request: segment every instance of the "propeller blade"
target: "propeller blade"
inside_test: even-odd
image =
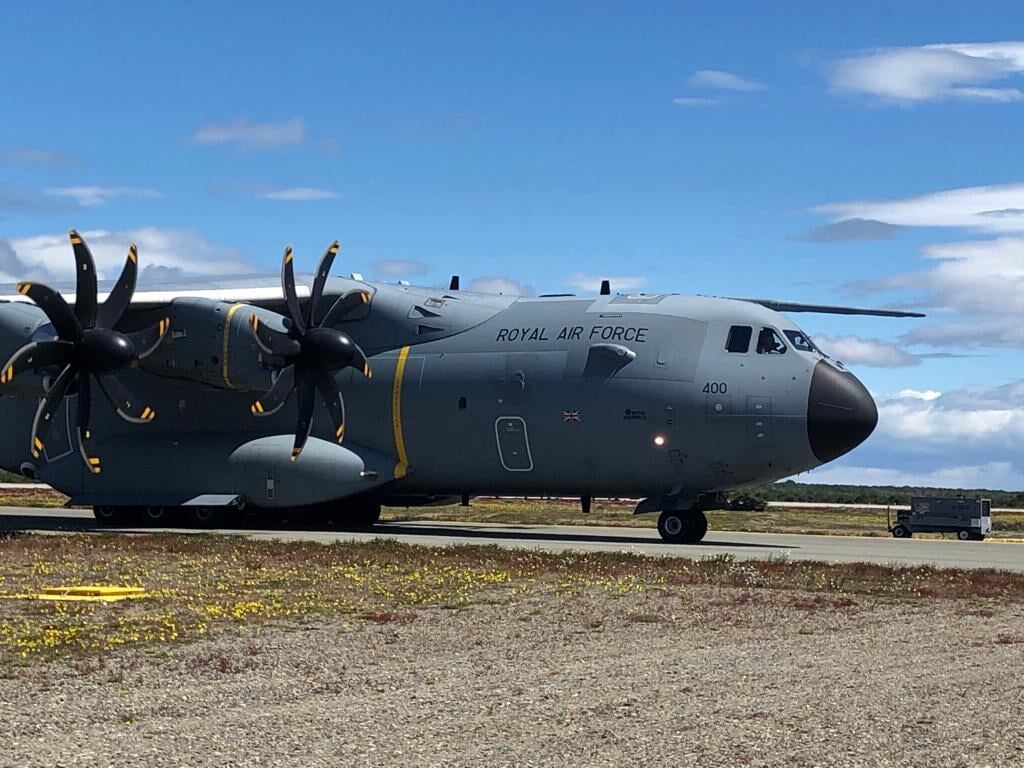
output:
[[[315,386],[330,414],[335,428],[335,439],[340,444],[344,441],[345,419],[344,401],[333,377],[323,370],[317,370],[314,375]]]
[[[252,414],[258,416],[269,416],[281,409],[295,386],[295,365],[289,365],[281,370],[271,387],[261,398],[253,402],[251,409]]]
[[[133,242],[130,246],[125,265],[117,282],[107,298],[99,309],[96,326],[100,328],[111,329],[115,327],[130,304],[136,285],[138,269],[138,256],[137,247]]]
[[[153,408],[147,405],[142,405],[120,382],[113,373],[95,377],[105,396],[121,418],[131,423],[147,423],[153,420],[156,414]]]
[[[170,327],[170,317],[164,317],[156,324],[140,331],[124,334],[131,340],[136,352],[136,356],[138,360],[144,359],[156,351],[164,339]]]
[[[297,417],[295,439],[290,461],[295,462],[302,451],[308,439],[311,430],[315,403],[315,380],[309,372],[303,371],[297,377],[296,385],[297,397]]]
[[[328,327],[341,322],[352,310],[370,301],[370,294],[361,290],[355,289],[346,293],[337,300],[320,323],[320,327]]]
[[[360,371],[368,378],[372,378],[372,372],[365,354],[359,345],[353,341],[353,359],[348,365]]]
[[[306,328],[303,318],[295,286],[292,245],[288,245],[284,253],[282,267],[282,286],[291,319],[299,336],[305,335]]]
[[[67,362],[74,349],[73,344],[63,341],[45,341],[41,342],[32,342],[20,348],[0,370],[0,385],[9,384],[15,376],[27,371]]]
[[[301,345],[296,340],[284,333],[279,332],[265,325],[255,313],[250,313],[250,325],[259,348],[267,355],[287,358],[298,355],[301,350]]]
[[[340,243],[335,240],[325,251],[321,258],[313,286],[311,297],[308,304],[307,327],[314,327],[318,325],[317,319],[324,289],[335,257],[339,251]]]
[[[92,397],[91,390],[91,377],[86,374],[79,377],[77,424],[77,432],[79,440],[79,452],[88,469],[94,474],[98,474],[102,471],[99,457],[94,455],[91,428],[90,430]]]
[[[37,459],[41,456],[44,446],[44,440],[50,427],[53,416],[59,407],[67,390],[79,373],[74,365],[68,364],[54,381],[47,393],[41,401],[33,422],[31,441],[31,455]]]
[[[73,228],[68,234],[73,248],[76,265],[76,291],[75,314],[82,326],[86,328],[95,327],[97,311],[97,283],[95,265],[91,252],[84,240]]]
[[[16,288],[19,293],[26,296],[42,309],[54,327],[60,339],[68,341],[78,341],[82,334],[82,326],[77,317],[61,295],[51,288],[41,283],[23,282],[17,284]]]

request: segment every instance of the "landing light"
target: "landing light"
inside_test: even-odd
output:
[[[655,445],[659,447],[664,446],[666,442],[666,438],[662,435],[654,435],[653,441]]]

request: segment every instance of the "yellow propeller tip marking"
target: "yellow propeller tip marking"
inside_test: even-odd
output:
[[[264,413],[264,408],[262,405],[261,401],[255,401],[252,406],[252,410],[254,414],[257,413]]]
[[[32,286],[32,283],[19,283],[16,287],[19,293],[23,294],[23,295],[28,293]]]
[[[100,459],[97,457],[90,457],[88,461],[91,466],[99,466],[100,464]]]

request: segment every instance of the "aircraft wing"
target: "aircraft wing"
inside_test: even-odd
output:
[[[193,297],[229,302],[242,302],[260,305],[285,303],[279,277],[274,275],[225,277],[214,280],[192,280],[179,283],[169,282],[147,287],[141,285],[132,297],[131,310],[146,310],[166,305],[176,298]],[[0,302],[32,302],[12,288],[8,291],[0,287]],[[75,294],[72,285],[68,291],[61,283],[53,284],[69,304],[75,304]],[[301,283],[295,287],[300,299],[309,298],[311,288]],[[101,282],[98,300],[101,304],[110,295]]]
[[[830,305],[811,304],[765,299],[729,297],[722,297],[761,305],[776,312],[808,313],[873,316],[899,318],[921,318],[926,317],[925,313],[880,309]]]

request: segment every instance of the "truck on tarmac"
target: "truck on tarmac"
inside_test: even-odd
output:
[[[913,534],[929,532],[954,533],[959,540],[982,541],[992,530],[991,503],[989,499],[954,497],[912,497],[909,509],[898,509],[895,525],[889,525],[889,530],[894,538],[910,538]]]

